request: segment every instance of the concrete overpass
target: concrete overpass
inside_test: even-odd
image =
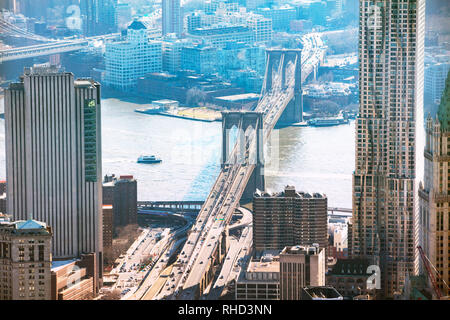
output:
[[[198,213],[206,201],[181,201],[138,201],[138,210],[153,210],[156,212],[193,212]],[[344,215],[353,213],[351,208],[333,207],[328,207],[329,215],[334,215],[339,214]],[[243,210],[243,208],[238,208],[238,210]]]
[[[292,103],[298,108],[298,100],[302,93],[297,91],[301,86],[301,81],[307,78],[314,68],[323,58],[325,51],[323,47],[313,47],[312,38],[316,41],[316,36],[310,35],[302,39],[311,42],[303,51],[277,49],[275,53],[268,51],[268,60],[262,96],[255,111],[251,113],[243,113],[241,117],[234,116],[233,124],[238,127],[238,141],[229,155],[228,136],[227,132],[223,133],[222,169],[208,197],[202,207],[173,270],[171,281],[173,287],[163,289],[159,297],[169,299],[195,299],[201,296],[213,279],[217,268],[222,263],[228,249],[227,244],[228,225],[250,180],[253,186],[264,183],[264,160],[261,156],[263,149],[264,142],[268,137],[288,105]],[[225,132],[228,128],[227,117],[223,117],[223,128]]]

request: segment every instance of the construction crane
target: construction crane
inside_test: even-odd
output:
[[[435,276],[431,269],[432,266],[435,272],[436,271],[437,276],[443,281],[445,285],[449,288],[449,286],[445,282],[440,276],[436,269],[432,264],[425,254],[421,246],[420,245],[416,247],[418,249],[424,265],[427,271],[429,277],[432,283],[433,287],[434,290],[438,299],[442,299],[442,295],[437,284]]]

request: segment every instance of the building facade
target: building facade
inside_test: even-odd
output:
[[[7,212],[7,207],[6,188],[6,181],[0,181],[0,214],[6,214]]]
[[[181,68],[184,70],[188,70],[193,71],[199,74],[209,75],[215,72],[217,67],[216,63],[217,57],[217,48],[207,45],[201,45],[196,45],[186,46],[181,49]]]
[[[147,30],[144,24],[138,21],[134,21],[127,29],[127,33],[126,40],[108,43],[106,44],[105,55],[105,63],[106,71],[104,81],[107,86],[118,90],[127,91],[131,90],[136,86],[138,78],[153,72],[160,72],[162,69],[162,42],[154,40],[149,40]]]
[[[236,287],[235,294],[236,300],[280,300],[280,262],[278,256],[265,255],[259,259],[252,259],[248,264],[247,268],[241,272],[236,283]]]
[[[45,223],[33,220],[21,220],[13,222],[0,218],[0,300],[50,300],[51,296],[51,277],[50,272],[52,260],[51,251],[51,246],[52,230]]]
[[[111,205],[105,205],[104,203],[103,208],[103,248],[106,252],[107,249],[112,249],[113,239],[113,206]]]
[[[425,99],[425,103],[439,104],[444,90],[448,71],[450,70],[450,63],[442,62],[436,62],[425,67],[425,78],[424,83]]]
[[[174,38],[166,37],[162,43],[162,70],[172,74],[175,74],[181,70],[181,56],[182,48],[187,45],[187,41],[182,40]]]
[[[137,182],[132,176],[126,175],[122,175],[117,178],[113,175],[109,176],[105,176],[103,187],[103,197],[104,205],[110,205],[113,213],[112,219],[113,231],[113,235],[117,233],[117,229],[131,224],[137,224]]]
[[[355,149],[355,170],[353,176],[353,227],[352,256],[370,259],[370,263],[379,266],[381,271],[381,289],[378,294],[384,297],[391,297],[401,292],[407,274],[413,275],[418,272],[417,233],[418,200],[417,195],[419,179],[423,173],[423,76],[425,0],[393,1],[360,1],[359,46],[360,69],[359,73],[360,105],[359,115],[356,120]]]
[[[92,80],[75,80],[72,73],[61,72],[51,67],[33,67],[26,70],[20,82],[11,84],[5,92],[5,113],[6,161],[8,210],[16,220],[27,220],[32,217],[53,226],[52,259],[65,259],[78,257],[84,253],[96,253],[98,261],[102,262],[102,199],[101,176],[101,131],[100,84]]]
[[[96,263],[96,258],[94,254],[84,254],[86,255],[81,255],[79,259],[66,260],[60,261],[53,261],[51,272],[51,300],[90,300],[95,297],[97,292],[96,285],[98,281],[98,276],[95,271],[98,267]]]
[[[420,201],[420,243],[426,255],[439,274],[437,284],[442,295],[446,296],[450,295],[449,288],[444,283],[450,284],[450,172],[449,174],[450,147],[450,71],[447,77],[445,89],[441,101],[435,121],[429,116],[426,122],[426,141],[424,153],[425,163],[425,170],[424,183],[422,187],[419,191]],[[421,272],[423,275],[426,271],[421,263]]]
[[[286,247],[300,244],[307,245],[319,244],[320,248],[327,248],[327,200],[326,196],[318,193],[310,194],[296,191],[294,187],[287,186],[283,192],[270,195],[270,194],[259,191],[256,192],[253,198],[253,247],[256,253],[265,250],[282,250]]]
[[[162,35],[166,35],[170,33],[175,33],[178,37],[181,36],[183,29],[183,22],[182,9],[180,5],[180,0],[162,0]]]
[[[326,284],[333,287],[344,297],[353,299],[355,297],[361,295],[373,295],[374,291],[367,288],[367,280],[371,274],[367,272],[369,265],[368,259],[338,259],[335,265],[333,266],[331,271],[326,274]]]
[[[301,288],[308,286],[324,286],[325,284],[326,263],[325,258],[325,248],[320,248],[317,246],[306,247],[296,245],[298,246],[286,247],[280,254],[280,284],[281,300],[301,300]]]
[[[189,37],[194,41],[201,43],[205,43],[209,44],[215,48],[221,48],[225,47],[226,43],[231,42],[242,42],[246,44],[251,44],[255,41],[254,32],[250,28],[246,26],[234,25],[219,27],[204,28],[200,28],[193,30],[189,33]]]

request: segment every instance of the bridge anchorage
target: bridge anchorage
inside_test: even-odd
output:
[[[265,79],[262,88],[261,96],[263,96],[267,93],[286,90],[289,84],[287,80],[289,76],[287,73],[293,70],[294,86],[294,95],[290,102],[287,105],[276,125],[285,125],[304,121],[303,120],[303,109],[302,88],[301,49],[266,49],[266,55],[267,59]]]
[[[236,111],[224,111],[222,114],[222,170],[226,170],[227,166],[236,164],[243,166],[252,165],[254,169],[241,197],[241,201],[247,201],[251,200],[256,189],[264,190],[265,186],[264,173],[264,117],[264,112],[248,111],[244,112]],[[230,152],[230,134],[234,126],[237,127],[237,140],[232,158],[229,158]],[[256,137],[256,144],[251,143]],[[250,149],[254,146],[253,150]]]

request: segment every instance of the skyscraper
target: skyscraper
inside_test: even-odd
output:
[[[183,28],[183,18],[181,14],[182,10],[180,6],[180,0],[162,0],[162,32],[163,36],[169,33],[175,33],[178,37],[181,35]]]
[[[80,12],[82,16],[83,22],[83,31],[86,36],[89,36],[101,34],[115,33],[118,29],[118,18],[116,10],[118,5],[117,0],[80,0]]]
[[[437,284],[442,295],[450,295],[450,291],[443,282],[450,283],[450,220],[449,212],[450,198],[450,176],[449,172],[450,140],[450,71],[447,76],[445,90],[441,100],[435,121],[429,116],[426,123],[426,143],[424,152],[425,160],[425,172],[423,188],[419,189],[420,203],[420,233],[421,245],[426,255],[430,261],[436,268],[439,275]],[[425,272],[423,267],[421,272]]]
[[[97,253],[98,264],[101,271],[102,251],[102,200],[101,167],[100,84],[92,80],[75,80],[72,73],[61,72],[53,67],[41,67],[26,68],[20,82],[11,84],[5,92],[6,171],[8,184],[7,192],[8,202],[8,210],[16,220],[38,219],[53,227],[52,251],[53,259],[66,259],[78,257],[84,253]]]
[[[391,297],[402,289],[406,274],[413,275],[418,272],[417,231],[418,201],[417,194],[419,181],[423,172],[423,71],[425,0],[376,0],[374,1],[360,1],[359,45],[360,77],[360,107],[355,126],[356,131],[355,170],[353,176],[353,231],[352,251],[354,257],[366,257],[371,264],[379,266],[381,273],[381,296]]]

